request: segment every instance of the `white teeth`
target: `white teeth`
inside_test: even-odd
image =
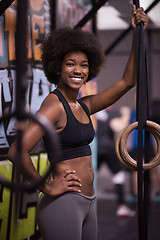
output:
[[[76,81],[79,81],[83,78],[72,77],[71,78]]]

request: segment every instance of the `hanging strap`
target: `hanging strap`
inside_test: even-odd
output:
[[[147,171],[143,173],[143,169],[142,164],[144,159],[145,162],[150,160],[146,158],[148,158],[149,154],[147,154],[147,149],[149,149],[149,137],[145,133],[145,142],[143,139],[144,130],[143,130],[147,120],[148,116],[148,92],[147,71],[146,50],[143,23],[139,23],[136,28],[136,57],[137,79],[137,96],[136,107],[137,111],[138,131],[138,155],[137,159],[138,173],[138,226],[139,240],[147,240],[148,236],[147,232],[148,226],[148,214],[147,210],[148,196],[148,188],[149,174]],[[140,8],[138,0],[134,0],[134,4],[136,5],[136,8]]]

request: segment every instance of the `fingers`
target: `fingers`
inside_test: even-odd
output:
[[[81,181],[80,178],[79,178],[75,175],[76,171],[74,170],[67,170],[62,173],[62,178],[63,176],[66,180],[67,181],[72,181],[73,180],[79,182]]]
[[[72,174],[75,174],[77,172],[74,170],[67,170],[61,173],[61,174],[65,179],[68,175]]]
[[[133,14],[133,16],[136,11],[136,5],[133,5],[133,9],[132,14]]]
[[[81,179],[75,175],[76,171],[74,170],[68,170],[62,173],[63,177],[63,185],[65,186],[65,190],[68,191],[72,191],[81,192],[81,188],[80,190],[81,186],[82,188]]]
[[[134,27],[140,23],[141,22],[143,22],[144,26],[144,29],[146,29],[148,24],[149,20],[147,16],[144,12],[144,9],[141,7],[137,9],[135,9],[135,5],[134,4],[133,9],[132,16],[134,20],[132,26],[133,24],[133,28]]]
[[[69,183],[68,181],[67,191],[70,191],[79,192],[80,194],[81,190],[81,186],[83,186],[79,183],[75,181],[70,181]]]
[[[73,188],[77,187],[81,188],[82,184],[81,183],[80,177],[79,179],[76,175],[70,174],[71,175],[67,175],[65,179],[66,179],[68,188],[68,190],[71,190],[69,191],[73,190]],[[80,191],[81,190],[76,188],[76,192],[78,190],[79,193]]]
[[[76,175],[70,174],[69,174],[65,177],[67,181],[70,181],[74,180],[80,182],[81,181],[80,178],[79,179]],[[74,174],[75,174],[75,173],[74,172]]]

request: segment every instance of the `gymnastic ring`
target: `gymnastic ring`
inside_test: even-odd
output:
[[[118,136],[116,140],[115,147],[116,154],[120,162],[127,168],[131,170],[137,170],[137,163],[134,159],[134,165],[132,162],[133,160],[128,153],[126,149],[126,152],[125,152],[127,156],[126,158],[125,154],[122,154],[120,147],[120,142],[122,141],[124,132],[125,132],[128,127],[124,128],[126,129],[121,130],[121,131]],[[158,143],[160,138],[159,134],[155,129],[154,127],[153,129],[153,125],[155,128],[155,123],[151,122],[152,125],[152,128],[148,126],[148,128],[151,128],[150,131],[154,136],[156,139],[158,148],[159,148],[159,144]],[[152,161],[152,162],[156,161],[156,163],[154,163],[155,166],[159,164],[159,159],[157,163],[156,159],[157,161],[157,158],[155,158]],[[159,124],[158,127],[156,123],[156,128],[157,126],[159,130]],[[146,171],[146,164],[144,168]],[[153,165],[150,167],[149,165],[149,168],[154,167],[153,166]],[[132,125],[136,125],[134,124],[136,123],[132,124]],[[127,136],[128,137],[129,133]],[[127,160],[129,159],[130,161]],[[148,165],[147,168],[148,170]],[[126,145],[126,142],[125,143]]]
[[[160,163],[160,125],[151,121],[147,120],[146,124],[147,125],[143,128],[148,131],[153,135],[156,140],[157,144],[157,152],[154,158],[148,163],[144,163],[142,164],[143,170],[147,170],[154,167],[158,166]],[[120,147],[121,155],[123,159],[128,162],[132,166],[137,168],[137,161],[132,158],[129,154],[127,150],[126,145],[127,139],[130,133],[135,129],[137,129],[138,125],[138,122],[135,122],[127,127],[123,132],[122,137],[121,135]]]
[[[149,162],[151,163],[144,163],[143,165],[143,169],[145,170],[155,167],[159,164],[159,156],[156,155],[152,161]],[[125,149],[123,149],[121,155],[122,153],[122,155],[126,162],[127,160],[128,162],[128,164],[133,165],[131,166],[137,167],[137,161],[133,160]],[[159,147],[158,141],[159,137],[160,137],[158,133],[153,131],[154,130],[150,130],[150,131],[155,138],[157,142],[157,143]],[[149,128],[150,127],[146,128],[149,129]]]
[[[160,162],[159,148],[160,144],[160,137],[157,131],[158,130],[155,130],[155,123],[152,122],[147,124],[149,125],[144,128],[152,133],[156,140],[157,141],[158,151],[155,157],[149,162],[151,163],[143,163],[143,169],[145,170],[149,169],[153,167],[156,167]],[[131,124],[129,127],[130,129],[125,130],[122,137],[123,141],[121,141],[120,145],[121,145],[120,147],[122,151],[121,154],[124,159],[131,165],[135,167],[137,167],[137,161],[136,161],[130,157],[130,155],[128,153],[125,145],[126,145],[127,138],[129,134],[133,129],[137,128],[137,123],[134,123],[131,127]],[[157,125],[158,125],[156,129],[158,129],[159,127],[158,123]]]
[[[121,155],[120,148],[120,143],[123,133],[126,128],[124,128],[124,129],[120,131],[119,135],[117,137],[115,144],[115,151],[117,156],[119,160],[122,164],[122,165],[130,170],[131,170],[135,171],[136,169],[137,168],[131,165],[127,162],[123,158]]]
[[[44,183],[51,173],[53,169],[53,164],[59,161],[60,157],[60,155],[59,148],[60,150],[59,143],[59,139],[52,124],[47,120],[47,118],[40,114],[38,114],[34,115],[26,111],[21,114],[21,119],[25,119],[29,118],[38,123],[44,130],[46,135],[51,143],[53,147],[52,150],[54,151],[51,151],[49,156],[48,157],[50,161],[50,165],[48,169],[41,178],[42,179],[36,180],[34,180],[30,183],[24,182],[19,184],[18,187],[19,191],[23,191],[25,190],[29,192],[30,191],[34,190],[39,186]],[[13,183],[9,181],[2,176],[0,174],[0,183],[1,183],[6,187],[11,189],[16,190],[16,183]],[[0,118],[0,122],[2,122],[12,117],[17,117],[17,113],[15,112],[7,114],[6,115]],[[54,158],[54,163],[53,161]]]

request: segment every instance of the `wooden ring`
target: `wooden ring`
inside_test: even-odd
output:
[[[128,137],[131,132],[138,127],[138,122],[135,122],[127,127],[121,131],[117,139],[116,144],[116,153],[118,158],[121,162],[122,163],[123,161],[123,165],[125,165],[129,168],[133,170],[137,170],[137,161],[132,158],[129,154],[127,150],[126,144],[127,140]],[[148,131],[153,135],[156,140],[157,144],[157,152],[154,158],[148,163],[143,163],[143,170],[147,170],[151,168],[155,167],[160,164],[160,125],[157,124],[157,123],[150,121],[147,120],[146,124],[147,125],[143,128]]]
[[[115,151],[117,156],[119,160],[122,164],[122,165],[130,170],[136,170],[136,168],[131,165],[127,162],[125,160],[124,158],[123,160],[120,149],[120,144],[121,138],[123,134],[123,133],[126,128],[125,128],[122,130],[121,131],[118,136],[115,143]]]

